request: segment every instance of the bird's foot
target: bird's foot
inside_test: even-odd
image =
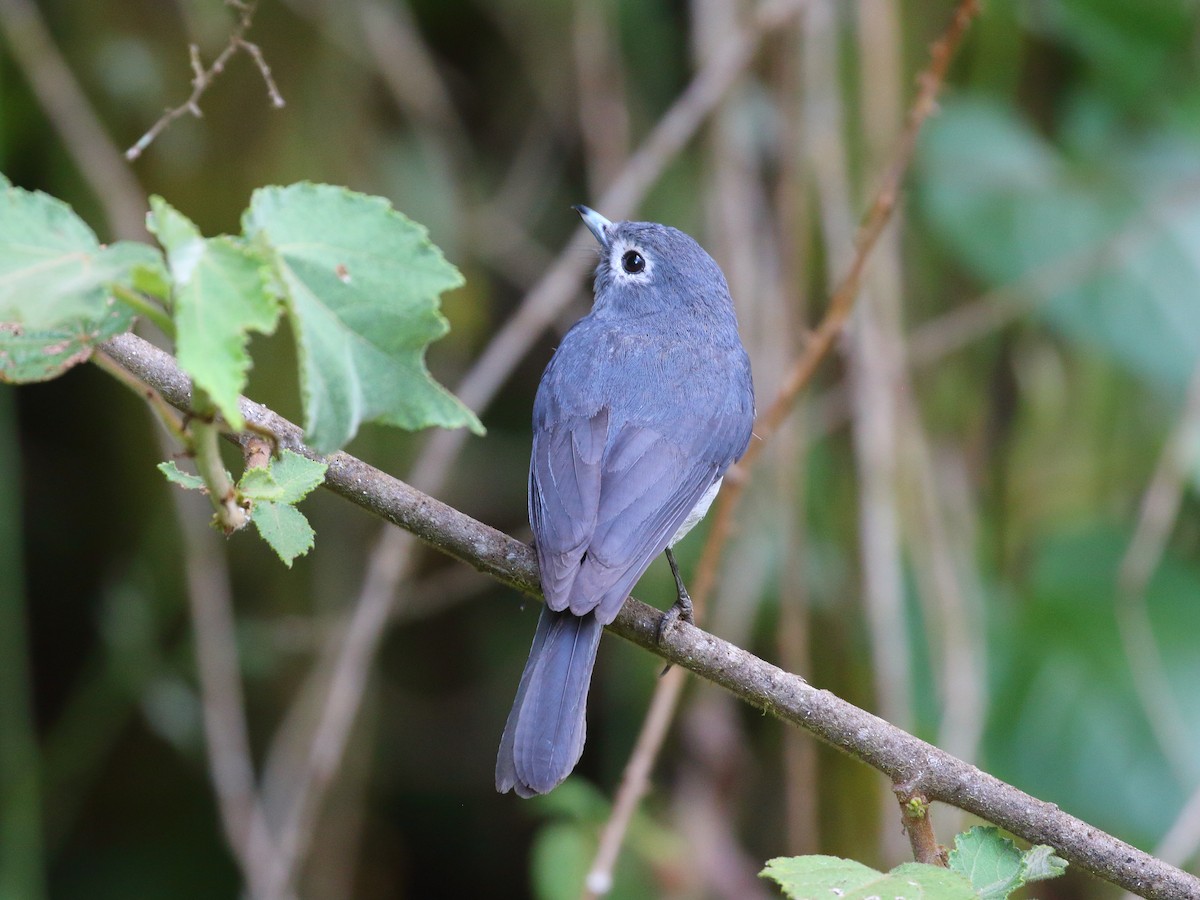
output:
[[[660,645],[667,634],[676,627],[680,620],[695,625],[692,600],[685,590],[678,595],[675,603],[666,611],[658,623],[656,639]]]
[[[676,601],[663,615],[660,619],[657,627],[656,638],[657,643],[661,645],[669,632],[678,626],[680,620],[695,625],[693,607],[691,599],[685,590],[681,590]],[[670,670],[672,664],[668,663],[660,673],[660,677]]]

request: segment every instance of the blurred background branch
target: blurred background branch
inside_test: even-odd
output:
[[[366,428],[349,450],[481,521],[522,537],[532,392],[560,334],[585,308],[594,249],[567,209],[571,203],[677,225],[696,236],[727,272],[755,372],[760,410],[757,478],[730,479],[721,508],[679,555],[690,586],[713,595],[705,628],[868,709],[906,719],[914,734],[1172,863],[1196,864],[1200,780],[1184,749],[1200,740],[1194,648],[1200,635],[1200,477],[1181,435],[1200,358],[1200,56],[1191,1],[1019,0],[988,4],[947,71],[937,113],[922,128],[893,216],[861,274],[861,300],[794,395],[773,414],[768,403],[814,345],[813,333],[893,152],[906,97],[955,5],[949,1],[651,0],[387,0],[259,2],[251,34],[287,107],[272,115],[258,64],[235,56],[203,98],[204,119],[180,115],[131,168],[119,151],[194,89],[184,58],[219,59],[244,11],[217,0],[97,2],[0,0],[0,170],[15,183],[65,199],[106,238],[142,237],[146,193],[160,193],[212,234],[232,231],[254,187],[309,178],[384,195],[428,230],[467,278],[443,303],[452,332],[429,352],[430,368],[486,417],[487,439]],[[616,897],[752,897],[768,889],[753,873],[768,855],[834,852],[886,869],[908,856],[885,778],[676,669],[659,683],[659,659],[607,641],[593,684],[588,749],[575,777],[545,800],[518,804],[491,791],[495,747],[537,611],[499,583],[451,562],[327,495],[306,500],[318,548],[287,571],[241,535],[219,546],[224,624],[202,641],[186,575],[207,557],[178,530],[151,422],[93,366],[14,393],[19,554],[28,665],[5,653],[10,688],[28,696],[8,776],[37,764],[38,791],[12,794],[22,833],[43,846],[12,873],[51,896],[232,896],[260,876],[310,899],[442,894],[574,899],[594,867]],[[643,756],[623,852],[593,867],[614,794],[655,689],[678,691],[679,710],[659,719],[662,752]],[[290,341],[256,337],[250,393],[295,420],[300,415]],[[241,826],[255,803],[288,860],[247,874]],[[1054,897],[1107,898],[1094,880],[1069,874]],[[670,573],[655,564],[637,595],[670,599]],[[240,775],[214,790],[215,737]],[[941,805],[934,817],[944,843],[963,820]]]

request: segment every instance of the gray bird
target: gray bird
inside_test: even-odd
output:
[[[653,559],[665,550],[679,593],[672,614],[690,618],[691,606],[670,547],[704,516],[729,466],[747,449],[755,412],[750,364],[738,334],[736,317],[726,281],[718,265],[692,238],[674,228],[655,223],[613,222],[585,206],[576,208],[601,246],[593,309],[567,332],[541,378],[533,409],[533,445],[529,479],[529,512],[545,600],[531,649],[501,741],[496,768],[496,790],[527,797],[548,792],[562,782],[578,762],[584,745],[586,699],[603,626],[611,622]]]

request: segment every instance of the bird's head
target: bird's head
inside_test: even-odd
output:
[[[675,228],[657,223],[621,221],[613,222],[586,206],[575,206],[577,211],[600,245],[600,259],[595,276],[595,310],[597,314],[646,315],[691,309],[733,311],[728,287],[721,269],[694,239]]]

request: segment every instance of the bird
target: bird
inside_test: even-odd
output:
[[[548,793],[566,779],[581,757],[586,735],[586,702],[600,638],[652,561],[665,551],[676,585],[676,600],[664,621],[691,620],[691,604],[671,548],[706,514],[728,469],[748,448],[754,420],[754,397],[750,361],[740,338],[732,299],[722,269],[694,239],[673,227],[651,222],[613,221],[583,205],[573,207],[599,244],[592,309],[564,335],[542,376],[533,405],[533,438],[528,487],[528,510],[545,602],[500,744],[496,767],[496,790],[525,797]]]

